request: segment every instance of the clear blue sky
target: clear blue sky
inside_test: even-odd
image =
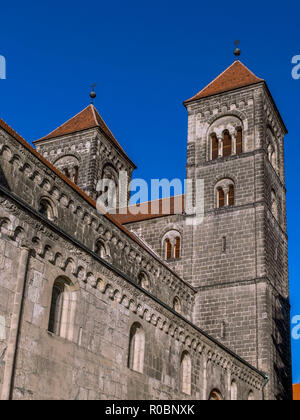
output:
[[[298,256],[300,229],[298,218],[300,200],[299,185],[299,130],[300,80],[296,81],[291,78],[291,58],[300,53],[299,24],[300,4],[296,2],[283,2],[281,8],[274,2],[251,1],[247,3],[228,1],[224,2],[180,1],[153,0],[149,1],[118,0],[112,1],[27,1],[18,1],[1,3],[0,52],[7,59],[7,81],[0,80],[0,116],[30,142],[48,133],[88,104],[90,87],[93,82],[98,83],[96,106],[120,142],[138,166],[136,175],[145,179],[185,177],[187,117],[182,101],[192,96],[233,62],[233,40],[241,39],[242,55],[241,60],[259,76],[265,78],[289,130],[286,140],[286,164],[291,295],[292,315],[300,314],[300,289],[298,277],[300,273],[300,260]],[[300,340],[293,342],[293,370],[295,382],[300,382]]]

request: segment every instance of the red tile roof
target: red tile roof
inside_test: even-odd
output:
[[[126,210],[125,208],[126,214],[118,214],[114,215],[115,218],[121,225],[137,222],[158,218],[176,214],[183,214],[184,210],[184,195],[180,195],[175,197],[166,198],[158,200],[142,203],[138,205],[129,206]],[[165,207],[168,203],[169,200],[169,207]]]
[[[34,155],[51,170],[70,186],[74,190],[90,205],[97,209],[96,202],[92,199],[85,193],[81,189],[62,173],[39,153],[22,137],[14,130],[0,118],[0,127],[14,138]],[[195,290],[190,284],[185,281],[173,270],[165,263],[149,248],[137,237],[127,229],[118,221],[116,217],[107,213],[103,215],[112,223],[117,227],[126,235],[130,238],[148,253],[168,270],[176,277],[179,279],[192,290],[195,291]]]
[[[293,387],[293,400],[300,400],[300,384],[294,384]]]
[[[120,145],[104,121],[95,107],[91,104],[76,115],[47,135],[33,142],[34,144],[50,139],[59,137],[89,129],[98,127],[112,142],[119,150],[128,161],[136,168],[135,164],[131,161],[124,150]]]
[[[265,81],[263,79],[259,78],[255,75],[243,64],[238,60],[229,67],[208,85],[197,94],[184,102],[186,103],[214,95],[220,93],[232,90]]]

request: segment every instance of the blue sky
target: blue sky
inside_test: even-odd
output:
[[[17,1],[1,5],[0,52],[7,59],[7,80],[0,80],[0,116],[30,142],[46,134],[88,105],[90,86],[94,81],[98,84],[96,106],[120,142],[138,167],[135,175],[144,179],[185,177],[187,117],[182,102],[197,92],[233,62],[233,41],[240,38],[242,53],[241,60],[259,76],[266,80],[289,130],[286,140],[286,171],[292,316],[300,314],[300,287],[298,279],[300,272],[300,261],[298,254],[300,231],[298,216],[300,197],[298,190],[299,147],[300,81],[291,78],[291,58],[300,53],[299,24],[300,3],[286,2],[280,7],[274,2],[253,1],[245,6],[241,2],[163,1],[120,1],[32,1]],[[293,373],[295,382],[300,382],[300,341],[293,340]]]

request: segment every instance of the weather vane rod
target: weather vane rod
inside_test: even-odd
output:
[[[234,43],[234,44],[236,47],[234,51],[234,55],[238,58],[240,56],[241,52],[240,47],[239,49],[240,40],[236,40]]]
[[[91,93],[90,94],[91,100],[91,104],[95,103],[94,102],[95,97],[96,99],[95,87],[97,86],[95,82],[91,87],[92,89]]]

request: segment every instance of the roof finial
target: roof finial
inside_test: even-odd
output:
[[[239,48],[240,40],[236,40],[234,43],[234,44],[236,47],[234,51],[234,54],[237,58],[238,60],[239,55],[240,57],[241,51]]]
[[[92,90],[90,94],[91,100],[91,104],[93,104],[94,100],[96,97],[95,89],[96,85],[95,83],[91,86],[92,88]]]

